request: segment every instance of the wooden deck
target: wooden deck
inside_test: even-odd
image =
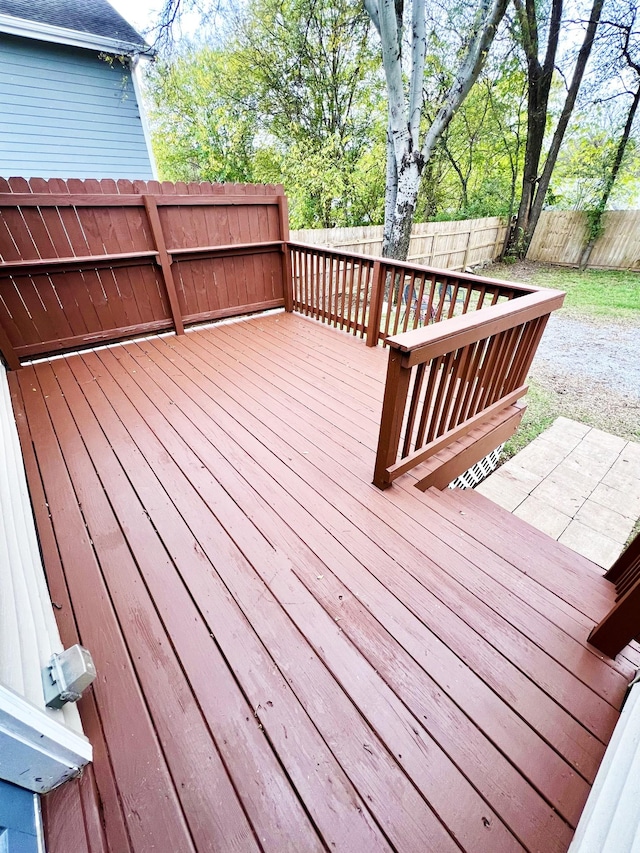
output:
[[[630,647],[614,663],[585,644],[588,632],[612,605],[615,590],[591,564],[474,493],[417,492],[418,468],[383,493],[371,485],[387,354],[319,323],[296,315],[278,314],[42,362],[11,374],[10,379],[50,587],[65,645],[80,639],[93,653],[100,676],[80,705],[86,732],[94,745],[95,763],[79,782],[70,783],[44,800],[49,851],[317,851],[566,851],[640,656]]]

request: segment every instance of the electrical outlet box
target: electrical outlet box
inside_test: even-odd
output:
[[[96,676],[96,671],[90,651],[77,644],[62,652],[53,655],[49,663],[42,671],[45,702],[47,707],[59,709],[68,702],[75,702],[79,700],[83,692],[94,680]]]

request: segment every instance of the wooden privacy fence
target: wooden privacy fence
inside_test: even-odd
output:
[[[501,253],[506,234],[506,221],[500,217],[487,217],[478,219],[455,221],[418,223],[413,225],[407,261],[454,270],[463,270],[468,267],[493,261]],[[383,226],[363,226],[350,228],[316,229],[307,229],[290,232],[292,240],[346,251],[380,256],[382,252]]]
[[[398,477],[422,463],[434,462],[424,467],[418,488],[443,487],[514,433],[524,410],[513,404],[527,392],[526,377],[551,311],[561,307],[565,296],[562,292],[548,290],[533,293],[453,318],[448,322],[404,333],[386,339],[390,352],[373,483],[383,490]],[[446,458],[436,458],[446,448]]]
[[[605,575],[616,586],[616,603],[610,611],[589,636],[589,642],[601,651],[611,657],[615,657],[628,643],[635,639],[640,639],[640,534],[638,534]]]
[[[184,325],[284,305],[290,278],[287,253],[288,215],[282,187],[89,180],[0,179],[0,350],[10,367],[19,367],[19,359],[169,329],[182,333]]]
[[[577,266],[580,262],[587,237],[587,219],[584,213],[577,211],[552,211],[542,212],[527,255],[528,260],[571,266]],[[631,270],[640,270],[640,211],[606,211],[603,218],[603,231],[595,244],[588,264],[588,268]]]

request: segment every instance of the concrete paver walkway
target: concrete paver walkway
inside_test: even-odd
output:
[[[477,487],[479,492],[531,524],[604,568],[608,568],[620,553],[640,513],[640,445],[560,416],[553,425]]]

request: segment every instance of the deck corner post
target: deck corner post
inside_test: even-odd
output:
[[[378,344],[380,321],[381,317],[383,299],[382,278],[382,265],[380,260],[375,260],[373,265],[372,284],[368,322],[366,332],[366,346],[373,347]]]
[[[0,356],[6,363],[9,370],[18,370],[22,367],[20,361],[3,326],[0,323]]]
[[[408,393],[411,374],[411,368],[404,367],[401,352],[394,348],[390,348],[380,427],[373,481],[374,485],[383,490],[391,486],[391,479],[388,468],[395,463],[397,457],[404,413]]]
[[[283,194],[277,196],[279,213],[280,227],[280,237],[282,241],[283,277],[283,291],[285,306],[285,311],[289,313],[293,313],[293,283],[291,257],[289,242],[290,237],[289,230],[289,217],[287,197]]]
[[[174,279],[171,267],[172,261],[168,252],[161,223],[158,212],[157,202],[154,196],[144,194],[142,197],[155,248],[158,253],[158,258],[168,299],[174,327],[177,335],[184,334],[184,326]]]

